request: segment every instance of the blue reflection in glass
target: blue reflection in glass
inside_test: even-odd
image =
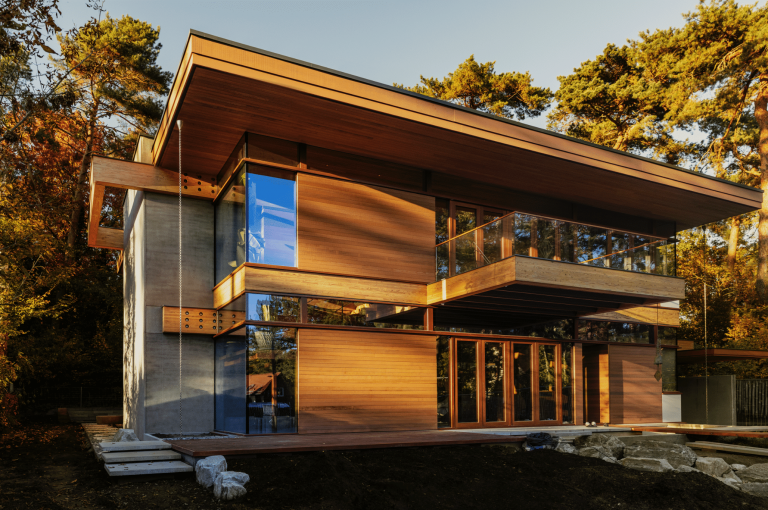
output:
[[[215,340],[215,429],[238,433],[246,433],[246,418],[243,411],[246,405],[246,389],[243,384],[246,379],[246,352],[247,348],[245,336],[231,336]]]
[[[249,165],[247,178],[248,214],[248,239],[247,262],[292,267],[296,267],[296,204],[294,175],[288,175],[284,178],[254,173],[263,169]]]

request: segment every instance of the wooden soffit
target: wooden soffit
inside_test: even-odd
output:
[[[178,163],[177,118],[185,121],[182,157],[189,172],[217,174],[245,130],[353,154],[381,159],[576,203],[677,224],[678,231],[760,208],[763,192],[524,125],[295,60],[197,32],[191,32],[152,151],[153,165],[176,170]]]

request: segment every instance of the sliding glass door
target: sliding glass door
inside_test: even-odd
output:
[[[438,341],[438,427],[463,428],[553,425],[572,422],[572,413],[571,344],[562,345],[537,342],[522,342],[441,337]],[[451,384],[445,385],[450,378]]]

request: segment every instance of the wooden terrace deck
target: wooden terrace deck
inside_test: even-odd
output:
[[[218,439],[166,440],[175,451],[195,457],[202,457],[221,454],[226,456],[315,451],[431,446],[506,443],[522,442],[526,437],[516,436],[469,433],[450,431],[429,430],[427,431],[412,431],[324,434],[286,434],[257,436],[225,437]]]

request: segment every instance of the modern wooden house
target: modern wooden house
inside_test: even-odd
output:
[[[156,138],[142,138],[132,162],[95,157],[91,173],[90,246],[120,250],[125,286],[125,422],[139,434],[220,431],[242,434],[343,432],[558,425],[588,421],[619,424],[679,420],[679,396],[674,392],[676,301],[684,298],[685,282],[676,276],[676,232],[759,208],[761,191],[503,119],[197,32],[191,32]],[[124,231],[98,225],[105,186],[126,189]],[[179,270],[184,278],[179,316]]]

